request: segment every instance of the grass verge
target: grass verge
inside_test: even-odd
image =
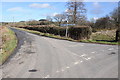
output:
[[[81,42],[84,42],[89,43],[87,42],[92,43],[106,44],[113,45],[118,45],[118,42],[114,42],[102,41],[90,40],[81,40]]]
[[[3,64],[12,53],[16,47],[17,45],[17,39],[15,33],[6,27],[2,27],[1,29],[0,27],[1,33],[0,33],[2,36],[1,35],[2,40],[2,44],[0,48],[1,48],[0,55],[0,64]]]
[[[62,37],[58,35],[48,34],[49,33],[44,33],[37,31],[25,29],[21,28],[18,28],[14,27],[17,29],[29,32],[35,34],[48,37],[53,38],[59,39],[72,41],[77,42],[91,43],[105,44],[114,45],[118,45],[118,42],[113,42],[103,41],[99,41],[95,40],[98,36],[99,38],[103,37],[100,35],[99,37],[97,34],[97,37],[96,36],[92,35],[95,36],[92,38],[96,38],[91,40],[75,40],[70,38]],[[105,36],[104,37],[105,39]],[[108,38],[108,37],[107,36],[107,38]]]

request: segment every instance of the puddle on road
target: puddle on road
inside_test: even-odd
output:
[[[109,55],[117,54],[115,52],[111,52]]]
[[[30,54],[34,54],[36,52],[28,51],[25,53]]]
[[[23,64],[24,62],[23,61],[18,64]]]
[[[37,70],[35,69],[31,69],[33,70],[29,70],[29,72],[37,72]]]

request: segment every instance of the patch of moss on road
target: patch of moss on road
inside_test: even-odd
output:
[[[2,35],[1,38],[2,38],[1,42],[2,40],[1,44],[2,43],[0,47],[0,64],[3,64],[8,58],[12,53],[16,47],[17,45],[17,39],[15,33],[8,28],[6,27],[1,27],[0,30],[1,31],[0,35]]]

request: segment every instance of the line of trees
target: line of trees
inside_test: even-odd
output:
[[[71,1],[66,3],[67,8],[66,11],[61,14],[57,14],[52,18],[56,21],[56,23],[57,21],[59,26],[64,23],[67,22],[70,24],[81,25],[85,25],[87,17],[86,19],[86,11],[85,6],[83,2],[79,0],[73,0]]]
[[[85,4],[81,1],[80,3],[80,0],[73,0],[71,1],[66,3],[66,7],[67,7],[66,11],[60,14],[57,14],[53,16],[55,17],[49,16],[48,17],[47,15],[46,20],[41,20],[43,21],[39,20],[40,21],[35,20],[31,20],[23,22],[20,22],[21,25],[23,23],[25,25],[52,25],[50,24],[61,26],[61,24],[66,24],[67,21],[68,23],[69,24],[74,24],[75,26],[78,25],[85,25],[90,26],[94,29],[92,30],[97,29],[95,30],[104,29],[117,29],[119,25],[120,20],[119,20],[120,18],[119,9],[120,11],[119,7],[118,7],[111,12],[111,13],[104,17],[100,18],[95,21],[96,20],[87,21],[86,13],[87,11],[85,8]]]
[[[115,8],[111,13],[110,13],[104,17],[102,17],[98,19],[95,21],[91,20],[88,24],[89,25],[94,29],[98,30],[105,29],[118,29],[120,27],[119,23],[120,25],[120,19],[119,21],[120,17],[120,7]]]

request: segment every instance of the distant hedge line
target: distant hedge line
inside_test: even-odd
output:
[[[92,32],[91,27],[87,27],[85,26],[83,27],[72,27],[68,28],[68,37],[69,37],[76,40],[87,39],[89,39]],[[56,35],[65,36],[66,32],[66,28],[64,27],[65,28],[61,27],[21,27],[23,28],[31,30],[39,31],[43,33],[47,33]]]

